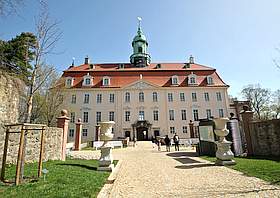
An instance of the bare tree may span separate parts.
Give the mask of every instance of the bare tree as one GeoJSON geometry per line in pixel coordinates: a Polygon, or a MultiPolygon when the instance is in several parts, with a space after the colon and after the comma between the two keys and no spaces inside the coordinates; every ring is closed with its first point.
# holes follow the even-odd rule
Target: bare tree
{"type": "Polygon", "coordinates": [[[23,5],[23,0],[0,0],[0,16],[4,16],[8,15],[12,13],[17,13],[19,6],[23,5]]]}
{"type": "Polygon", "coordinates": [[[273,93],[273,104],[271,106],[272,112],[273,110],[274,118],[276,118],[276,119],[280,117],[280,91],[279,89],[277,90],[273,93]]]}
{"type": "Polygon", "coordinates": [[[242,92],[241,92],[244,97],[245,98],[250,101],[251,107],[255,112],[257,116],[258,120],[262,118],[262,116],[267,117],[267,108],[270,101],[271,95],[270,91],[267,89],[261,88],[259,84],[255,85],[249,85],[243,88],[242,92]]]}
{"type": "Polygon", "coordinates": [[[53,70],[55,69],[46,67],[45,59],[47,55],[53,53],[55,45],[62,36],[62,32],[59,30],[57,21],[51,22],[49,16],[48,8],[46,4],[41,0],[41,11],[39,15],[36,19],[36,34],[37,42],[35,48],[35,56],[33,68],[32,67],[30,82],[28,86],[27,103],[26,113],[25,117],[24,122],[30,122],[31,118],[32,110],[33,99],[34,95],[43,85],[51,74],[55,71],[53,70]],[[38,72],[43,71],[45,72],[38,72]]]}

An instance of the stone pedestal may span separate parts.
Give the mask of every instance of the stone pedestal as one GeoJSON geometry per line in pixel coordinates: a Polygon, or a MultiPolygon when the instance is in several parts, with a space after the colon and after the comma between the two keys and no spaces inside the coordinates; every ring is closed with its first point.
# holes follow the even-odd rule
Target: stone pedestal
{"type": "Polygon", "coordinates": [[[63,129],[63,133],[61,141],[61,160],[64,161],[66,160],[66,148],[68,132],[68,124],[70,119],[69,118],[68,116],[67,118],[67,110],[62,110],[61,112],[61,116],[57,118],[57,126],[58,128],[62,128],[63,129]]]}
{"type": "Polygon", "coordinates": [[[113,171],[114,165],[113,163],[112,148],[108,141],[113,139],[112,126],[116,123],[112,121],[108,121],[110,122],[103,122],[99,123],[100,125],[100,140],[105,142],[104,143],[100,148],[101,150],[101,156],[99,160],[99,166],[97,169],[97,170],[102,171],[113,171]]]}
{"type": "Polygon", "coordinates": [[[229,130],[226,129],[226,123],[230,120],[227,118],[216,118],[218,119],[214,119],[215,125],[215,129],[214,131],[217,136],[219,136],[219,141],[217,141],[215,142],[217,146],[216,157],[217,159],[215,163],[217,165],[233,165],[237,163],[233,160],[234,156],[233,152],[230,149],[232,142],[226,140],[225,137],[226,136],[229,134],[229,130]]]}

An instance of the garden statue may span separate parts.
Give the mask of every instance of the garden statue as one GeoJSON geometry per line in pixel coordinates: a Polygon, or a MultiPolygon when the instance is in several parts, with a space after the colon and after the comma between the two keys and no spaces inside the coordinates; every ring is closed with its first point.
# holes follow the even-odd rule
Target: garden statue
{"type": "Polygon", "coordinates": [[[97,170],[106,171],[112,171],[114,167],[112,153],[112,147],[109,142],[109,141],[113,139],[114,134],[112,132],[112,126],[116,123],[113,121],[110,121],[106,122],[100,122],[100,140],[105,142],[103,144],[100,148],[101,150],[101,156],[99,160],[99,166],[97,169],[97,170]]]}
{"type": "Polygon", "coordinates": [[[229,134],[229,130],[227,129],[226,128],[226,123],[230,120],[227,118],[217,118],[213,119],[215,123],[215,131],[214,129],[215,134],[219,137],[219,140],[215,142],[217,146],[216,157],[217,159],[215,163],[217,165],[232,165],[236,164],[234,160],[233,161],[234,156],[233,152],[229,149],[232,143],[233,142],[227,141],[225,137],[229,134]]]}

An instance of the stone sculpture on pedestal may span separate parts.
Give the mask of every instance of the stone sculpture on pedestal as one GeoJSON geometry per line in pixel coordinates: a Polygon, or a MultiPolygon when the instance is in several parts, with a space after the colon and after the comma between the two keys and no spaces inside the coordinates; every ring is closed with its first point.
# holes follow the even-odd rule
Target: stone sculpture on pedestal
{"type": "Polygon", "coordinates": [[[230,120],[227,118],[215,118],[217,119],[213,119],[215,123],[215,131],[214,129],[215,134],[219,137],[219,141],[215,142],[217,146],[216,157],[217,159],[215,163],[217,165],[232,165],[236,164],[234,160],[233,161],[234,156],[233,152],[230,149],[232,142],[226,140],[225,137],[226,136],[229,134],[229,130],[227,129],[226,128],[226,123],[230,120]]]}
{"type": "Polygon", "coordinates": [[[112,153],[112,147],[109,142],[109,141],[113,139],[114,134],[112,132],[112,126],[116,123],[112,121],[107,121],[109,122],[100,122],[100,141],[104,141],[103,145],[100,147],[101,151],[101,156],[99,160],[99,166],[97,169],[97,170],[104,171],[112,171],[114,167],[112,153]]]}

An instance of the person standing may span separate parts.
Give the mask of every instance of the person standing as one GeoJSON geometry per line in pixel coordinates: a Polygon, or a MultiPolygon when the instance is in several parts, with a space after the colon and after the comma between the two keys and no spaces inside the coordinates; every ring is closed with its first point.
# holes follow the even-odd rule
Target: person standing
{"type": "Polygon", "coordinates": [[[157,140],[158,150],[159,151],[161,151],[161,141],[160,136],[157,140]]]}
{"type": "Polygon", "coordinates": [[[166,151],[169,152],[170,152],[170,144],[171,142],[169,137],[168,136],[167,134],[164,140],[166,145],[166,151]]]}
{"type": "Polygon", "coordinates": [[[175,145],[175,151],[179,151],[179,136],[175,133],[174,138],[173,136],[173,140],[175,145]]]}

